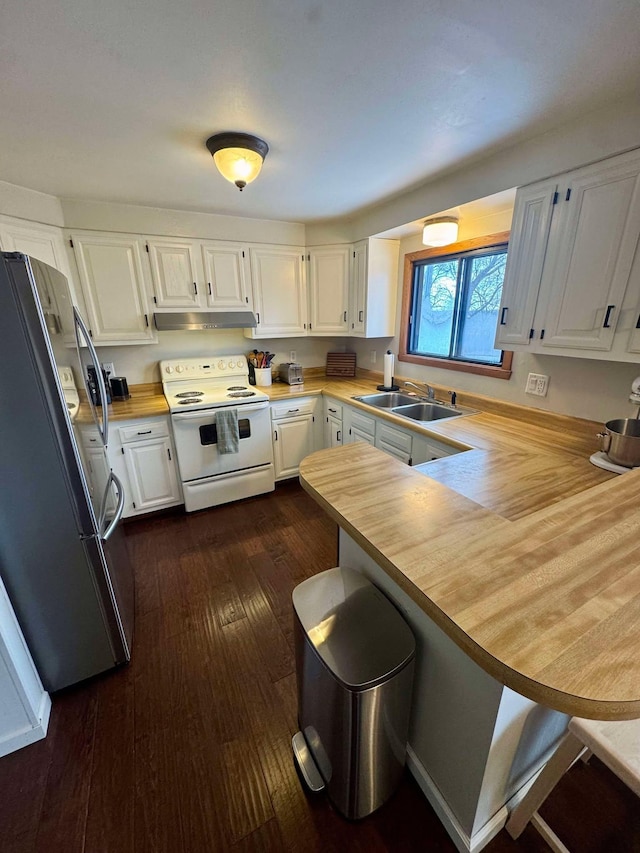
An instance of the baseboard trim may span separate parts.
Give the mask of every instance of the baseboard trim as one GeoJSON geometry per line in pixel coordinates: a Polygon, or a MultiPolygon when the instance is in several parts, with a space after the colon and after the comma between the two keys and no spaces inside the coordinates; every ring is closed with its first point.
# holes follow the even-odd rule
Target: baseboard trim
{"type": "Polygon", "coordinates": [[[508,817],[508,811],[506,805],[497,811],[487,823],[471,836],[465,831],[452,811],[428,773],[410,746],[407,746],[407,767],[412,774],[460,853],[479,853],[498,833],[504,826],[508,817]]]}

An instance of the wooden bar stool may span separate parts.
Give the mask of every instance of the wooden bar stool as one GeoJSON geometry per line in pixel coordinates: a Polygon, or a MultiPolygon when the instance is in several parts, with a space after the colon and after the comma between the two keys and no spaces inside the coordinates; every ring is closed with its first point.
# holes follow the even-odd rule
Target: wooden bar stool
{"type": "Polygon", "coordinates": [[[511,813],[505,828],[513,839],[518,838],[530,821],[555,853],[569,853],[568,849],[538,813],[538,809],[564,774],[585,750],[595,755],[636,794],[640,797],[640,720],[607,722],[589,720],[575,717],[570,720],[567,733],[557,749],[523,799],[511,813]]]}

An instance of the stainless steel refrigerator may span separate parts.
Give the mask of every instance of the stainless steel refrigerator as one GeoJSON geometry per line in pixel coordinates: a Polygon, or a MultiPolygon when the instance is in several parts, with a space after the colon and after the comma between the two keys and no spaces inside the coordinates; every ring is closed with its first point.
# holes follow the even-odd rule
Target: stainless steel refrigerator
{"type": "MultiPolygon", "coordinates": [[[[59,379],[57,365],[72,365],[77,386],[86,387],[88,365],[95,365],[100,383],[104,381],[90,333],[72,302],[67,281],[57,270],[19,253],[0,253],[0,573],[44,685],[51,692],[130,660],[133,625],[134,584],[120,521],[125,499],[122,485],[105,461],[109,427],[107,410],[91,405],[104,453],[104,481],[90,488],[59,379]]],[[[107,399],[103,386],[100,399],[107,399]]]]}

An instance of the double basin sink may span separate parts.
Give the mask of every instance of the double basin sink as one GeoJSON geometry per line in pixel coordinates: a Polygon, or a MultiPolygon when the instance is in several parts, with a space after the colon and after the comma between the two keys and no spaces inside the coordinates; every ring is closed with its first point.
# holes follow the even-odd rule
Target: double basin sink
{"type": "Polygon", "coordinates": [[[396,392],[382,392],[374,394],[354,396],[352,399],[378,409],[385,409],[396,415],[422,423],[453,418],[476,413],[476,410],[451,405],[435,401],[425,401],[408,394],[396,392]]]}

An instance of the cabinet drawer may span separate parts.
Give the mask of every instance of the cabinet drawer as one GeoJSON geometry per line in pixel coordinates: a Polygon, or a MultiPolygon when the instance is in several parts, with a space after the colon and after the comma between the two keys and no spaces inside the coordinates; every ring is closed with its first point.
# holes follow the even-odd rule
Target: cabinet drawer
{"type": "Polygon", "coordinates": [[[409,458],[411,454],[412,442],[412,436],[398,429],[379,423],[376,438],[376,444],[383,444],[395,449],[409,458]]]}
{"type": "Polygon", "coordinates": [[[314,413],[316,402],[316,398],[294,398],[280,403],[272,404],[271,409],[271,416],[272,420],[286,419],[314,413]]]}
{"type": "Polygon", "coordinates": [[[89,447],[102,446],[102,439],[98,429],[83,429],[79,431],[81,444],[85,447],[89,447]]]}
{"type": "Polygon", "coordinates": [[[146,422],[142,421],[136,425],[118,428],[120,439],[123,444],[155,438],[168,436],[168,427],[166,421],[152,422],[146,422]]]}
{"type": "Polygon", "coordinates": [[[342,404],[336,402],[335,400],[330,399],[325,401],[324,412],[326,416],[341,420],[343,416],[343,408],[342,404]]]}
{"type": "Polygon", "coordinates": [[[374,418],[363,414],[352,409],[351,416],[351,428],[356,431],[373,437],[375,433],[375,428],[376,422],[374,418]]]}

